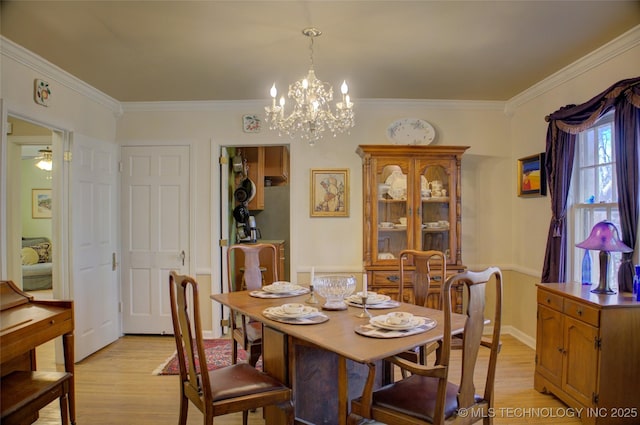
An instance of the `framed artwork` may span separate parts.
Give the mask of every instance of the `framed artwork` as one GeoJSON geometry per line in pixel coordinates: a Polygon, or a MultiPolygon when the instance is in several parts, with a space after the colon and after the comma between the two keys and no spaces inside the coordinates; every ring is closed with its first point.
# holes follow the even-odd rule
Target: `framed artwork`
{"type": "Polygon", "coordinates": [[[261,119],[257,115],[253,114],[246,114],[248,115],[243,115],[242,119],[243,123],[243,131],[247,133],[256,133],[260,132],[261,128],[261,119]]]}
{"type": "Polygon", "coordinates": [[[36,219],[47,218],[51,218],[52,216],[51,212],[52,194],[52,189],[32,189],[32,218],[36,219]]]}
{"type": "Polygon", "coordinates": [[[518,196],[523,197],[527,197],[546,196],[546,180],[544,168],[544,162],[545,154],[541,153],[518,159],[518,172],[517,176],[518,180],[517,184],[518,196]]]}
{"type": "Polygon", "coordinates": [[[349,169],[311,169],[311,185],[310,195],[311,217],[349,217],[349,169]]]}

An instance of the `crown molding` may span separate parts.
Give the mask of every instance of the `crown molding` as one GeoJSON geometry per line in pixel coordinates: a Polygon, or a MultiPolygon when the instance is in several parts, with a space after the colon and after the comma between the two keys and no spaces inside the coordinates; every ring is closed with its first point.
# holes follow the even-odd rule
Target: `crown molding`
{"type": "Polygon", "coordinates": [[[640,24],[620,36],[583,57],[579,59],[557,72],[544,79],[512,98],[506,102],[505,113],[510,116],[518,107],[531,100],[565,83],[615,57],[639,45],[640,43],[640,24]]]}
{"type": "MultiPolygon", "coordinates": [[[[264,99],[253,99],[255,100],[229,101],[178,101],[168,102],[164,101],[156,102],[122,102],[123,112],[193,111],[205,111],[226,110],[230,108],[244,109],[248,110],[256,108],[262,110],[268,101],[264,99]]],[[[354,109],[361,107],[393,107],[407,109],[415,109],[419,110],[430,109],[505,110],[505,101],[447,100],[381,99],[356,99],[354,109]]]]}
{"type": "Polygon", "coordinates": [[[0,36],[0,54],[5,57],[9,58],[46,77],[76,92],[85,97],[90,99],[112,111],[116,117],[122,116],[122,107],[120,102],[100,91],[55,65],[3,36],[0,36]]]}

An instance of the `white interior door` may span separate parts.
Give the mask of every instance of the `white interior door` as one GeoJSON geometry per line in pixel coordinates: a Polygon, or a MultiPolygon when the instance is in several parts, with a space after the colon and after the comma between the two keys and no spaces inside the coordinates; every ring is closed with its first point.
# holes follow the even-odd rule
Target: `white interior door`
{"type": "Polygon", "coordinates": [[[72,159],[70,169],[70,213],[72,275],[71,280],[75,314],[75,361],[82,359],[117,339],[120,334],[118,305],[119,295],[118,273],[115,269],[114,258],[118,251],[118,227],[117,185],[118,148],[116,144],[94,140],[77,134],[72,143],[72,159]]]}
{"type": "Polygon", "coordinates": [[[168,285],[169,271],[175,270],[181,273],[189,273],[189,236],[190,214],[189,185],[189,146],[127,146],[122,148],[122,247],[123,329],[124,333],[162,334],[173,333],[171,322],[168,285]]]}

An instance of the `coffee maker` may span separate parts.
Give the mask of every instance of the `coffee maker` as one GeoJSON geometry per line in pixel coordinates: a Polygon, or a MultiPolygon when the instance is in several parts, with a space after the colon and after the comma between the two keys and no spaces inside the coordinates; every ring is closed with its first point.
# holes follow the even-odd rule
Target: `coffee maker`
{"type": "Polygon", "coordinates": [[[244,203],[239,205],[234,209],[233,213],[236,223],[236,239],[237,243],[255,243],[261,238],[261,234],[256,224],[255,216],[252,216],[244,203]]]}
{"type": "Polygon", "coordinates": [[[261,234],[259,229],[257,228],[256,223],[255,217],[251,215],[252,216],[249,216],[248,224],[249,228],[249,242],[254,243],[258,242],[256,241],[261,238],[261,234]]]}

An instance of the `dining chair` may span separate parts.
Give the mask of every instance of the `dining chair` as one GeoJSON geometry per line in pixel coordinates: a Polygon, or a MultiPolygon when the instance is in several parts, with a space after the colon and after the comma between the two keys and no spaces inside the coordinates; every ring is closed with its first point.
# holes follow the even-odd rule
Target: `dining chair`
{"type": "Polygon", "coordinates": [[[500,346],[502,290],[502,277],[500,269],[492,267],[480,272],[466,271],[450,277],[443,286],[444,334],[451,334],[451,286],[462,284],[468,296],[461,361],[461,377],[459,383],[449,382],[448,377],[450,366],[451,338],[444,338],[435,364],[430,366],[417,363],[395,356],[388,358],[390,362],[410,371],[412,375],[374,391],[375,365],[369,365],[369,374],[361,397],[352,400],[348,423],[353,424],[365,423],[371,419],[390,425],[449,424],[472,424],[482,419],[485,425],[494,423],[490,414],[494,401],[494,386],[497,358],[500,346]],[[487,363],[483,395],[477,394],[474,383],[478,354],[481,347],[489,348],[489,359],[487,363]],[[483,337],[485,314],[491,314],[493,328],[490,339],[483,337]],[[487,303],[486,297],[487,287],[491,284],[495,285],[495,301],[487,303]]]}
{"type": "MultiPolygon", "coordinates": [[[[264,280],[262,271],[261,258],[267,258],[267,270],[272,269],[272,281],[278,281],[277,250],[276,245],[265,243],[255,244],[236,244],[229,247],[227,253],[228,287],[229,292],[244,290],[258,290],[265,284],[273,282],[264,280]],[[241,255],[234,255],[241,252],[244,258],[243,263],[243,272],[240,277],[236,275],[233,262],[240,260],[241,255]]],[[[246,316],[230,311],[230,331],[232,338],[232,363],[236,364],[238,357],[238,348],[239,344],[248,354],[248,361],[251,366],[255,366],[262,352],[262,322],[250,320],[246,316]]]]}
{"type": "Polygon", "coordinates": [[[276,405],[286,412],[287,424],[293,424],[292,391],[274,378],[246,363],[239,363],[208,371],[202,337],[198,284],[193,278],[170,271],[170,292],[171,314],[180,373],[181,392],[179,425],[186,425],[188,409],[190,400],[204,415],[204,425],[212,425],[215,416],[243,411],[243,425],[247,425],[248,411],[271,405],[276,405]]]}
{"type": "MultiPolygon", "coordinates": [[[[441,289],[432,287],[432,280],[438,280],[441,288],[444,284],[447,272],[445,255],[442,251],[432,250],[421,251],[417,250],[407,249],[401,251],[398,258],[399,266],[399,277],[398,300],[404,300],[404,289],[406,280],[408,276],[407,265],[412,264],[415,268],[412,279],[413,293],[413,303],[420,306],[438,309],[442,309],[442,294],[441,289]]],[[[438,343],[433,343],[426,346],[421,346],[405,352],[401,354],[405,359],[421,364],[425,364],[427,355],[438,348],[438,343]]],[[[407,377],[407,370],[401,369],[402,377],[407,377]]]]}

